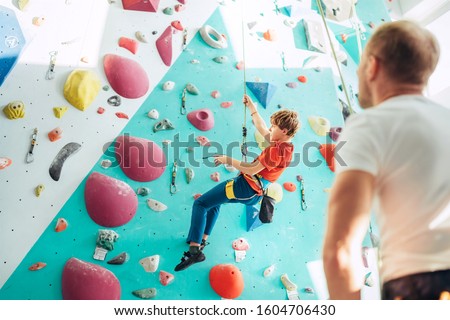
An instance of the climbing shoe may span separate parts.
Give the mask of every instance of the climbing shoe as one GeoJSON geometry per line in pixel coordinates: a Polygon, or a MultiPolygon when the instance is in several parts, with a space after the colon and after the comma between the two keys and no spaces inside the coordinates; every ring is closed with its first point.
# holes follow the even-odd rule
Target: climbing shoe
{"type": "Polygon", "coordinates": [[[184,253],[180,263],[175,267],[174,271],[179,271],[183,270],[187,268],[193,264],[204,261],[206,258],[202,251],[199,250],[198,252],[194,253],[188,252],[190,251],[184,252],[184,253]]]}
{"type": "Polygon", "coordinates": [[[210,244],[208,241],[207,243],[205,239],[202,239],[201,243],[199,247],[199,248],[202,252],[205,247],[206,246],[210,244]]]}

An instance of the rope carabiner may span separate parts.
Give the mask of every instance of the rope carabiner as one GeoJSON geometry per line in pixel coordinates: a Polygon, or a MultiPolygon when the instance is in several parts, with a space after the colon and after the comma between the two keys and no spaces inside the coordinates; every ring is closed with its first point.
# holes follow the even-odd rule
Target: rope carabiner
{"type": "Polygon", "coordinates": [[[176,160],[175,162],[174,160],[172,171],[171,181],[170,188],[170,193],[171,195],[175,194],[178,190],[176,184],[177,165],[177,164],[176,160]]]}

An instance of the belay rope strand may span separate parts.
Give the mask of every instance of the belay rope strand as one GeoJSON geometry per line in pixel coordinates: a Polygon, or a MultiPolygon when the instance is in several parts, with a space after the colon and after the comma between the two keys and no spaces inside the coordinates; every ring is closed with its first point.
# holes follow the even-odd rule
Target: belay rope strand
{"type": "MultiPolygon", "coordinates": [[[[244,84],[243,82],[244,90],[244,95],[246,95],[246,70],[245,53],[244,22],[244,0],[242,0],[242,10],[241,14],[242,14],[241,20],[242,38],[242,47],[243,59],[242,57],[243,65],[243,78],[244,84]]],[[[247,151],[248,153],[247,146],[247,128],[246,126],[247,108],[244,104],[244,118],[242,126],[242,138],[241,151],[244,162],[247,162],[247,151]]]]}
{"type": "Polygon", "coordinates": [[[338,60],[336,54],[331,38],[327,24],[325,19],[325,15],[322,7],[321,0],[316,0],[324,25],[330,45],[332,52],[334,60],[335,60],[338,71],[342,85],[343,89],[350,111],[350,113],[354,113],[352,106],[345,83],[338,60]]]}

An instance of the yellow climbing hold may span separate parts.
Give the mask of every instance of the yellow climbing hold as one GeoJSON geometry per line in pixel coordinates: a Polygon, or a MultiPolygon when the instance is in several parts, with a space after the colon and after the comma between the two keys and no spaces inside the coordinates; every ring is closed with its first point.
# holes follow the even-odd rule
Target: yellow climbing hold
{"type": "Polygon", "coordinates": [[[270,144],[262,135],[258,130],[255,130],[255,134],[254,134],[256,142],[257,142],[258,146],[261,150],[263,150],[269,146],[270,144]]]}
{"type": "Polygon", "coordinates": [[[310,116],[309,118],[308,116],[308,121],[311,127],[311,128],[317,135],[322,136],[326,136],[326,135],[330,130],[330,121],[327,119],[322,117],[314,116],[310,116]]]}
{"type": "Polygon", "coordinates": [[[43,184],[39,184],[35,189],[35,193],[36,197],[39,197],[43,191],[44,191],[45,187],[43,184]]]}
{"type": "Polygon", "coordinates": [[[64,96],[68,102],[80,110],[83,111],[91,104],[98,94],[100,89],[101,85],[100,81],[95,73],[91,71],[83,70],[74,70],[68,77],[64,86],[64,96]]]}
{"type": "Polygon", "coordinates": [[[25,110],[24,103],[21,101],[15,101],[11,102],[3,108],[3,111],[7,118],[11,120],[16,119],[23,118],[25,114],[25,110]]]}
{"type": "Polygon", "coordinates": [[[275,199],[276,203],[281,202],[283,198],[283,191],[282,186],[278,183],[274,182],[276,183],[271,183],[268,187],[268,191],[267,191],[269,196],[275,199]]]}
{"type": "Polygon", "coordinates": [[[54,114],[56,118],[62,118],[62,117],[68,109],[68,107],[67,106],[64,106],[60,107],[54,107],[53,110],[54,114]]]}
{"type": "Polygon", "coordinates": [[[29,0],[18,0],[17,2],[18,6],[21,11],[25,10],[25,9],[27,6],[29,2],[29,0]]]}

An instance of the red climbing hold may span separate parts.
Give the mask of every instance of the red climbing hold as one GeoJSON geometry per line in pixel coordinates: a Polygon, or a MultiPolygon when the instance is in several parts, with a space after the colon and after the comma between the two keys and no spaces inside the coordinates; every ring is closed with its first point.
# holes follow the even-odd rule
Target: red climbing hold
{"type": "Polygon", "coordinates": [[[335,171],[335,167],[334,150],[336,145],[334,144],[321,144],[319,150],[324,159],[325,159],[328,166],[333,173],[335,171]]]}
{"type": "Polygon", "coordinates": [[[122,112],[116,112],[115,114],[118,118],[129,119],[128,115],[122,112]]]}
{"type": "Polygon", "coordinates": [[[283,185],[283,186],[286,190],[290,192],[294,192],[296,190],[296,186],[291,182],[285,182],[283,185]]]}
{"type": "Polygon", "coordinates": [[[297,78],[298,80],[299,81],[303,83],[306,83],[307,81],[307,77],[302,75],[297,78]]]}
{"type": "Polygon", "coordinates": [[[139,42],[133,39],[125,37],[121,37],[118,42],[119,46],[124,48],[130,51],[131,53],[136,54],[137,50],[138,50],[139,42]]]}
{"type": "Polygon", "coordinates": [[[213,267],[210,271],[209,276],[210,284],[212,288],[217,294],[223,298],[228,299],[234,299],[240,296],[244,288],[244,282],[242,274],[240,270],[235,266],[231,264],[220,264],[213,267]]]}

